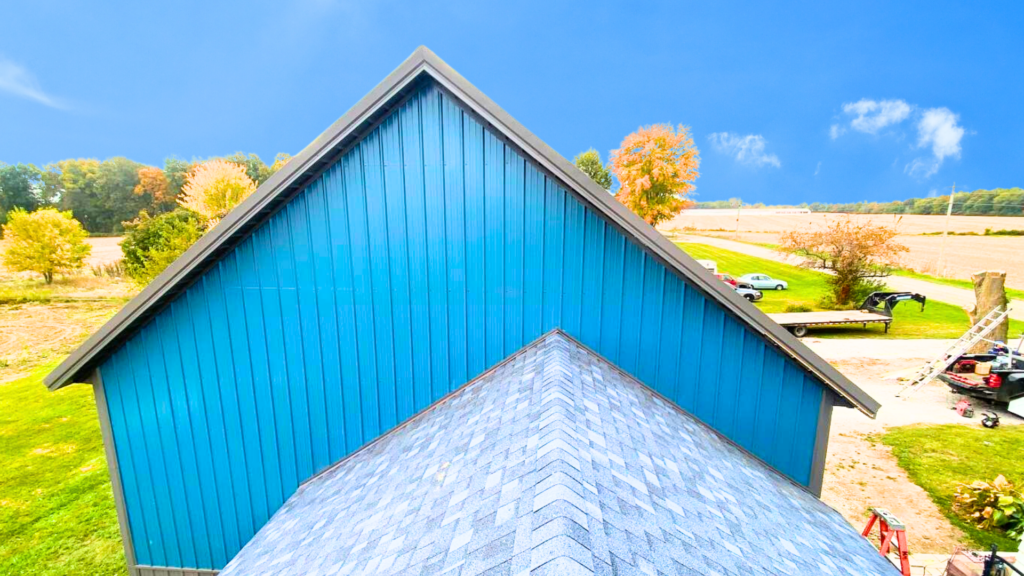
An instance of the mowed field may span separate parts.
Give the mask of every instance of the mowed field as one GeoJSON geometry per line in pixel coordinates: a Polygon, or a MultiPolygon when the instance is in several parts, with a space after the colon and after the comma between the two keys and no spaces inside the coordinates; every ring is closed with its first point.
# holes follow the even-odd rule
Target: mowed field
{"type": "MultiPolygon", "coordinates": [[[[890,215],[796,214],[757,214],[752,212],[747,215],[740,213],[738,240],[756,243],[777,244],[782,233],[794,230],[806,230],[825,225],[831,220],[849,217],[856,220],[896,226],[901,234],[900,241],[911,250],[902,258],[901,266],[917,272],[950,278],[969,279],[972,273],[982,270],[1003,270],[1007,272],[1007,286],[1024,289],[1024,236],[948,236],[945,241],[944,255],[940,264],[939,257],[944,242],[942,236],[922,234],[941,232],[946,216],[905,215],[901,217],[890,215]]],[[[685,231],[735,238],[733,231],[736,227],[736,215],[716,212],[707,215],[695,214],[701,211],[686,211],[658,228],[664,232],[685,231]]],[[[950,220],[950,231],[983,233],[987,229],[1011,229],[1024,230],[1024,217],[952,216],[950,220]]]]}

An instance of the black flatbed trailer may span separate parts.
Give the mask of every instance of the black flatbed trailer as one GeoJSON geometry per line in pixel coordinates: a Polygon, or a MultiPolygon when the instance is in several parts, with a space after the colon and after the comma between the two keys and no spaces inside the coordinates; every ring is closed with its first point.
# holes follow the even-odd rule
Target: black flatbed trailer
{"type": "Polygon", "coordinates": [[[810,328],[832,326],[861,324],[865,329],[870,324],[883,324],[886,334],[893,320],[892,309],[898,302],[912,300],[919,302],[923,311],[927,297],[916,293],[906,292],[874,292],[868,296],[858,309],[843,311],[829,311],[768,314],[769,317],[798,337],[806,336],[810,328]]]}

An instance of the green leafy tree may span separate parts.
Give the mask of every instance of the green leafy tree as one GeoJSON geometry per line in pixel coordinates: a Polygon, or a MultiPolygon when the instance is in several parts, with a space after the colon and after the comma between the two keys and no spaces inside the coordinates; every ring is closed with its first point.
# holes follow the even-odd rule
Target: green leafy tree
{"type": "Polygon", "coordinates": [[[166,158],[164,165],[164,173],[167,184],[167,196],[171,199],[177,199],[187,180],[188,174],[197,164],[174,158],[166,158]]]}
{"type": "Polygon", "coordinates": [[[573,161],[577,168],[589,176],[593,181],[606,190],[610,190],[612,183],[612,178],[610,170],[603,164],[599,152],[592,148],[577,155],[573,161]]]}
{"type": "Polygon", "coordinates": [[[248,177],[258,186],[268,179],[274,172],[271,167],[267,165],[255,153],[246,154],[242,152],[237,152],[229,156],[224,157],[223,160],[242,166],[245,170],[248,177]]]}
{"type": "Polygon", "coordinates": [[[80,223],[73,217],[70,211],[63,212],[50,208],[29,213],[17,207],[7,214],[7,224],[2,228],[7,246],[3,254],[3,264],[11,270],[41,273],[46,283],[52,283],[54,275],[67,273],[80,269],[92,248],[85,241],[87,234],[80,223]]]}
{"type": "Polygon", "coordinates": [[[0,225],[4,222],[5,215],[10,211],[16,208],[32,211],[36,209],[40,203],[38,192],[41,183],[40,179],[41,173],[38,168],[30,164],[20,164],[8,165],[0,164],[0,225]]]}
{"type": "Polygon", "coordinates": [[[208,220],[195,212],[181,208],[152,217],[144,211],[133,221],[125,224],[126,234],[121,244],[126,273],[138,284],[145,285],[158,275],[202,236],[207,229],[208,220]]]}
{"type": "Polygon", "coordinates": [[[153,205],[153,198],[149,193],[136,194],[135,190],[139,183],[138,171],[146,166],[122,157],[115,157],[102,162],[91,159],[66,160],[55,163],[61,173],[61,207],[72,211],[87,230],[93,233],[116,233],[122,231],[122,222],[135,218],[141,210],[153,205]]]}

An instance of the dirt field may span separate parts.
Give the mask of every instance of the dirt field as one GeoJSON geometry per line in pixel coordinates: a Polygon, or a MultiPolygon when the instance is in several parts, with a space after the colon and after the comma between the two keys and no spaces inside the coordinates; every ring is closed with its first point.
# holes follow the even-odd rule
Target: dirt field
{"type": "MultiPolygon", "coordinates": [[[[878,346],[882,341],[843,345],[829,340],[807,339],[807,343],[882,404],[877,418],[872,420],[852,409],[836,409],[833,417],[822,497],[824,501],[844,515],[850,523],[859,528],[866,524],[870,506],[886,507],[908,525],[908,540],[913,554],[948,554],[963,538],[962,533],[945,519],[921,488],[911,482],[886,446],[874,441],[873,437],[889,427],[920,423],[979,425],[978,419],[965,420],[946,406],[946,388],[934,383],[917,392],[908,402],[893,397],[900,385],[892,376],[897,372],[920,366],[928,356],[942,351],[945,341],[884,341],[884,350],[878,346]],[[877,358],[856,357],[862,354],[877,358]]],[[[1023,421],[1008,413],[1000,412],[1005,425],[1020,425],[1023,421]]]]}
{"type": "MultiPolygon", "coordinates": [[[[745,215],[741,210],[739,226],[741,232],[782,232],[823,223],[837,217],[846,218],[845,214],[816,213],[806,214],[757,214],[752,211],[745,215]]],[[[673,219],[658,227],[665,230],[691,228],[698,230],[720,230],[733,231],[736,227],[736,212],[689,210],[681,213],[673,219]]],[[[945,215],[849,215],[853,219],[873,221],[885,224],[895,224],[899,217],[899,231],[909,235],[943,231],[945,215]]],[[[985,229],[1024,229],[1024,217],[962,216],[951,216],[949,231],[954,232],[972,232],[983,233],[985,229]]]]}
{"type": "MultiPolygon", "coordinates": [[[[981,270],[1006,270],[1008,287],[1024,288],[1024,260],[1019,257],[1024,249],[1024,236],[948,236],[941,265],[939,259],[943,241],[942,237],[920,235],[926,232],[941,231],[945,216],[903,216],[897,225],[893,215],[851,215],[856,219],[864,219],[886,224],[896,224],[901,232],[900,241],[911,250],[902,257],[901,266],[922,273],[951,278],[969,279],[972,273],[981,270]]],[[[830,218],[846,218],[843,214],[754,215],[740,219],[740,233],[738,237],[730,231],[735,227],[735,215],[714,214],[705,216],[695,215],[690,211],[659,227],[664,232],[681,231],[687,227],[694,232],[705,230],[707,234],[756,243],[777,244],[782,232],[822,225],[830,218]],[[723,229],[731,232],[717,232],[723,229]]],[[[952,216],[949,230],[983,232],[986,228],[999,229],[1024,229],[1024,217],[952,216]]]]}
{"type": "Polygon", "coordinates": [[[124,237],[97,237],[95,238],[88,238],[87,241],[92,247],[92,251],[87,261],[87,266],[94,266],[111,263],[122,258],[122,253],[119,244],[124,237]]]}

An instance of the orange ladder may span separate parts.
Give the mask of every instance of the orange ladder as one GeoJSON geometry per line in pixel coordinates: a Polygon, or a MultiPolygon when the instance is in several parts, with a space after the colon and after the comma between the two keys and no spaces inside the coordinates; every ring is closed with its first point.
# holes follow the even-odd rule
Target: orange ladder
{"type": "Polygon", "coordinates": [[[872,516],[862,534],[867,539],[875,524],[879,523],[880,546],[879,551],[882,556],[887,557],[890,550],[893,538],[895,537],[900,561],[900,568],[903,576],[910,576],[910,564],[904,524],[885,508],[871,508],[872,516]]]}

